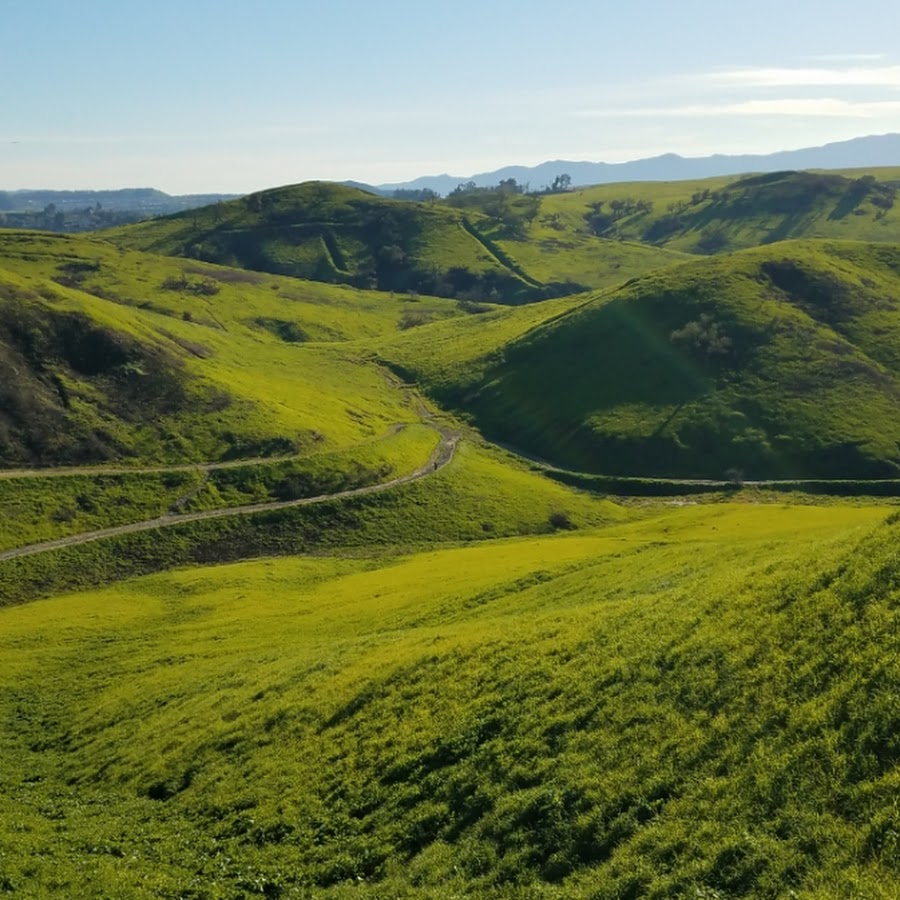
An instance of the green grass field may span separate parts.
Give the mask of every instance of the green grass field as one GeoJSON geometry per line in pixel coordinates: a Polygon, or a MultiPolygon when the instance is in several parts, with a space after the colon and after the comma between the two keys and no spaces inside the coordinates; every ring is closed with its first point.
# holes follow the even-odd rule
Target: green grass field
{"type": "Polygon", "coordinates": [[[198,471],[151,474],[110,474],[98,476],[81,475],[47,478],[0,478],[0,551],[61,537],[151,518],[162,515],[181,498],[199,487],[202,479],[198,471]]]}
{"type": "Polygon", "coordinates": [[[897,684],[896,525],[881,508],[725,506],[681,508],[598,531],[503,541],[387,559],[369,556],[271,560],[173,572],[0,611],[3,669],[0,675],[0,884],[33,897],[445,896],[660,897],[894,897],[898,879],[896,848],[897,684]]]}
{"type": "MultiPolygon", "coordinates": [[[[611,501],[573,490],[539,474],[494,449],[462,441],[450,465],[421,480],[398,486],[388,491],[305,506],[185,522],[0,562],[0,605],[49,596],[62,590],[105,584],[134,573],[159,571],[181,565],[296,553],[327,553],[338,547],[355,553],[411,550],[447,542],[482,541],[500,537],[589,527],[623,519],[627,513],[611,501]]],[[[289,473],[277,480],[259,471],[246,473],[260,478],[259,495],[247,497],[240,488],[257,491],[253,481],[245,481],[240,469],[225,472],[219,497],[200,493],[197,506],[224,508],[238,503],[266,501],[265,490],[276,490],[275,500],[306,495],[307,479],[322,478],[330,488],[353,487],[361,472],[350,455],[333,459],[313,457],[273,469],[289,473]],[[233,473],[238,480],[233,486],[226,483],[233,473]]],[[[401,472],[413,467],[413,453],[423,453],[416,465],[426,460],[434,438],[424,429],[411,429],[396,439],[364,448],[373,464],[390,460],[401,472]]],[[[15,547],[30,541],[16,540],[15,547]]],[[[39,538],[55,536],[40,532],[39,538]]],[[[376,468],[377,481],[384,480],[376,468]]]]}
{"type": "Polygon", "coordinates": [[[687,181],[598,185],[544,198],[533,239],[562,239],[570,234],[591,233],[611,239],[637,242],[676,251],[706,255],[747,248],[789,239],[811,238],[897,242],[900,223],[896,195],[900,180],[900,169],[883,169],[831,172],[788,172],[687,181]]]}

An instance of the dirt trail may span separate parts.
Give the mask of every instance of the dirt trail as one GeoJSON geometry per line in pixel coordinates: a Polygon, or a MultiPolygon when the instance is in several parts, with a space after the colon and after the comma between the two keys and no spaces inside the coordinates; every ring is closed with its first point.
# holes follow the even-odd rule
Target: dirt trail
{"type": "Polygon", "coordinates": [[[468,219],[463,218],[461,223],[463,230],[473,238],[485,252],[502,267],[511,272],[528,285],[535,288],[540,288],[544,285],[533,278],[492,242],[481,235],[468,219]]]}
{"type": "MultiPolygon", "coordinates": [[[[265,456],[233,459],[225,461],[184,463],[169,465],[147,466],[102,465],[0,470],[0,480],[85,476],[162,474],[195,471],[208,473],[218,470],[224,470],[246,466],[273,464],[303,458],[311,454],[302,452],[273,456],[265,456]]],[[[390,426],[384,436],[394,436],[412,423],[399,422],[390,426]]],[[[430,418],[430,414],[422,419],[430,418]]]]}
{"type": "Polygon", "coordinates": [[[98,465],[38,469],[0,470],[0,480],[81,476],[162,474],[178,472],[199,471],[209,471],[280,462],[296,459],[297,453],[279,456],[245,458],[213,463],[204,462],[145,467],[98,465]]]}
{"type": "MultiPolygon", "coordinates": [[[[278,501],[189,513],[178,515],[171,512],[157,518],[70,536],[0,552],[0,562],[62,548],[78,545],[105,538],[206,519],[245,515],[325,502],[350,497],[376,493],[432,475],[451,462],[459,439],[459,435],[439,427],[441,438],[438,446],[423,466],[412,472],[381,483],[319,496],[287,501],[278,501]]],[[[184,469],[228,467],[230,463],[207,466],[186,466],[184,469]]],[[[79,473],[90,474],[90,470],[81,469],[79,473]]],[[[108,474],[110,469],[99,469],[101,473],[108,474]]],[[[244,460],[240,464],[246,465],[248,461],[244,460]]]]}

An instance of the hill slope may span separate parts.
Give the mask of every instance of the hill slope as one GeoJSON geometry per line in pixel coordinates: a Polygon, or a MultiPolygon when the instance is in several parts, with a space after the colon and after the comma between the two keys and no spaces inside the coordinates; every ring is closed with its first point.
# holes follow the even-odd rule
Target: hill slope
{"type": "Polygon", "coordinates": [[[547,897],[551,898],[853,896],[892,900],[897,887],[898,647],[897,516],[873,531],[884,510],[736,507],[689,508],[603,531],[429,552],[403,559],[327,558],[256,562],[147,577],[110,589],[0,610],[0,881],[6,891],[85,898],[213,895],[228,900],[240,897],[547,897]]]}
{"type": "Polygon", "coordinates": [[[790,172],[667,183],[643,182],[586,188],[545,198],[536,225],[541,226],[540,239],[564,241],[569,233],[591,233],[608,238],[640,242],[676,250],[707,255],[795,238],[821,238],[900,242],[900,203],[896,202],[900,179],[899,169],[876,169],[869,172],[790,172]]]}
{"type": "MultiPolygon", "coordinates": [[[[552,255],[545,261],[528,254],[518,257],[519,242],[505,242],[504,224],[477,207],[455,208],[438,204],[391,201],[342,185],[313,182],[259,193],[243,199],[107,232],[108,238],[123,247],[189,257],[314,280],[403,292],[413,291],[462,299],[526,302],[616,282],[675,261],[675,255],[649,247],[617,248],[591,237],[569,248],[577,261],[574,266],[552,255]],[[581,284],[569,276],[582,274],[591,279],[581,284]]],[[[514,210],[521,197],[503,208],[514,210]]]]}
{"type": "Polygon", "coordinates": [[[109,232],[119,245],[309,279],[401,292],[412,291],[446,296],[485,297],[494,293],[511,300],[535,299],[545,295],[540,285],[523,272],[515,272],[482,243],[468,219],[479,217],[439,206],[391,202],[356,189],[333,184],[315,182],[253,194],[247,198],[109,232]]]}
{"type": "Polygon", "coordinates": [[[900,241],[900,213],[895,203],[900,182],[900,169],[877,169],[870,172],[823,173],[791,172],[679,182],[650,182],[607,185],[542,196],[525,196],[510,186],[456,191],[441,204],[390,201],[357,189],[334,184],[310,183],[263,192],[246,198],[107,232],[108,237],[120,246],[182,256],[333,283],[346,283],[388,291],[414,291],[464,299],[519,303],[608,286],[684,261],[688,254],[709,255],[794,238],[822,238],[885,241],[900,241]]]}
{"type": "Polygon", "coordinates": [[[439,399],[469,413],[486,434],[567,466],[606,473],[721,477],[728,469],[741,469],[749,477],[868,477],[897,475],[900,462],[900,247],[830,242],[789,242],[668,269],[593,298],[515,337],[497,329],[492,342],[470,346],[439,340],[450,333],[448,326],[436,326],[422,334],[419,348],[404,340],[384,346],[384,356],[424,383],[439,399]]]}
{"type": "Polygon", "coordinates": [[[400,298],[115,249],[105,242],[10,232],[0,238],[0,281],[6,285],[3,336],[6,398],[3,459],[7,466],[121,458],[169,462],[345,447],[382,435],[395,424],[419,418],[407,395],[373,361],[372,350],[404,376],[421,382],[442,402],[469,413],[485,434],[570,467],[614,474],[721,476],[728,470],[742,470],[746,477],[888,477],[898,472],[900,369],[900,266],[894,245],[827,242],[783,243],[665,269],[602,294],[574,296],[519,308],[483,307],[470,316],[448,301],[400,298]]]}
{"type": "Polygon", "coordinates": [[[103,241],[21,232],[0,232],[0,334],[2,466],[42,465],[130,458],[137,462],[182,462],[343,447],[381,435],[395,424],[419,419],[408,398],[357,350],[346,349],[352,341],[460,313],[448,301],[422,300],[413,304],[401,299],[138,253],[123,253],[103,241]]]}

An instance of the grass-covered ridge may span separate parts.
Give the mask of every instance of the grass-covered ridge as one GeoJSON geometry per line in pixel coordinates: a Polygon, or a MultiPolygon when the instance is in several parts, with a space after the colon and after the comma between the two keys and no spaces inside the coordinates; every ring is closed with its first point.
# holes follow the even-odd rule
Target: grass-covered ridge
{"type": "Polygon", "coordinates": [[[119,246],[199,259],[326,282],[343,283],[389,291],[415,291],[471,301],[526,302],[612,284],[680,260],[684,254],[648,246],[609,241],[582,227],[560,234],[557,219],[541,219],[539,213],[548,199],[518,197],[510,203],[527,202],[534,210],[511,238],[508,223],[486,207],[393,201],[340,185],[314,182],[270,190],[235,201],[110,231],[107,237],[119,246]]]}
{"type": "Polygon", "coordinates": [[[41,896],[389,896],[716,897],[893,897],[898,878],[896,849],[897,671],[896,523],[878,509],[719,506],[674,509],[661,516],[598,531],[422,553],[405,559],[345,558],[274,560],[159,575],[107,589],[0,611],[3,670],[0,674],[0,878],[6,889],[41,896]]]}
{"type": "Polygon", "coordinates": [[[570,235],[587,233],[612,240],[633,242],[695,254],[709,255],[791,239],[811,238],[897,242],[900,237],[900,168],[865,171],[821,172],[792,171],[688,181],[615,184],[589,187],[545,198],[530,238],[564,246],[570,235]]]}
{"type": "Polygon", "coordinates": [[[519,303],[572,290],[546,286],[518,267],[481,236],[479,212],[466,212],[439,205],[390,201],[357,189],[329,183],[311,182],[254,194],[241,199],[111,231],[108,236],[119,245],[326,282],[351,284],[385,291],[416,292],[473,300],[496,298],[519,303]]]}
{"type": "Polygon", "coordinates": [[[108,236],[119,245],[313,279],[397,291],[413,290],[468,300],[530,301],[589,288],[604,288],[684,260],[690,254],[711,255],[788,239],[819,238],[892,242],[900,239],[897,199],[900,169],[876,169],[856,172],[787,172],[689,181],[602,185],[539,197],[482,189],[427,204],[392,201],[341,185],[314,182],[269,190],[246,198],[110,231],[108,236]]]}
{"type": "Polygon", "coordinates": [[[417,347],[396,341],[384,350],[443,401],[469,412],[484,433],[569,467],[611,474],[723,477],[729,470],[740,470],[747,477],[894,477],[900,464],[900,356],[900,252],[897,245],[831,242],[786,242],[667,269],[571,305],[557,316],[517,334],[495,327],[493,345],[475,350],[446,340],[431,346],[426,340],[449,333],[436,325],[417,347]]]}
{"type": "Polygon", "coordinates": [[[350,343],[462,313],[451,302],[424,298],[416,301],[120,250],[100,240],[5,231],[0,237],[0,361],[4,402],[0,415],[0,461],[5,467],[130,459],[136,464],[199,461],[344,447],[381,435],[394,424],[420,418],[409,397],[350,343]]]}

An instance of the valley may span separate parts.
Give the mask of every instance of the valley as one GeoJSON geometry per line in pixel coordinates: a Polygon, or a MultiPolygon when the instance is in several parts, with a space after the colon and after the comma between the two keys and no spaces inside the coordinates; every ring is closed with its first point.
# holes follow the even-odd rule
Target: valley
{"type": "Polygon", "coordinates": [[[900,528],[900,169],[725,176],[699,181],[614,184],[531,195],[508,184],[412,203],[322,181],[278,188],[88,235],[0,229],[0,894],[40,898],[656,898],[897,897],[898,884],[900,528]]]}

